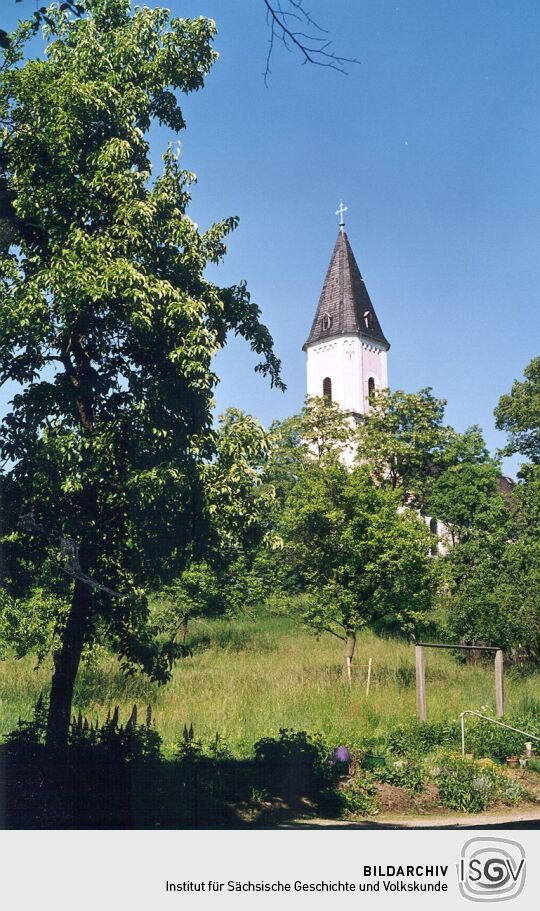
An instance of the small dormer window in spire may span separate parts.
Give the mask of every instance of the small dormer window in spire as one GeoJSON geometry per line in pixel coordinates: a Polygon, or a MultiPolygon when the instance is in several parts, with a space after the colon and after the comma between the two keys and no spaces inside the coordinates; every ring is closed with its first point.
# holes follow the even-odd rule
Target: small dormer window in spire
{"type": "Polygon", "coordinates": [[[324,331],[328,331],[331,327],[332,323],[332,318],[327,312],[323,317],[321,321],[322,330],[324,331]]]}
{"type": "Polygon", "coordinates": [[[372,315],[371,311],[367,310],[366,310],[363,315],[365,326],[368,331],[372,326],[372,315]]]}

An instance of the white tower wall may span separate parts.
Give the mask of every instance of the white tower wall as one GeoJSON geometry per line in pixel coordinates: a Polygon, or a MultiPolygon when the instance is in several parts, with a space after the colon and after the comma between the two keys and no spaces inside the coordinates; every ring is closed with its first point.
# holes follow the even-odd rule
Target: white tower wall
{"type": "Polygon", "coordinates": [[[387,353],[384,347],[373,341],[349,336],[342,336],[311,346],[307,347],[307,395],[312,396],[323,396],[323,383],[326,378],[330,378],[332,399],[344,410],[359,415],[364,414],[368,408],[369,394],[369,379],[373,378],[376,389],[386,388],[388,383],[387,368],[387,353]]]}

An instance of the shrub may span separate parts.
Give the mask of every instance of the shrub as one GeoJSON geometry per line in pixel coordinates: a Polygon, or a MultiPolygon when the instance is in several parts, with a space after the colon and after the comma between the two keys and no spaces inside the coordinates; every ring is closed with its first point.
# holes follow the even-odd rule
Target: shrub
{"type": "Polygon", "coordinates": [[[456,746],[459,742],[459,726],[456,722],[444,723],[431,723],[414,721],[406,725],[401,725],[389,733],[387,740],[389,751],[397,755],[423,756],[431,752],[439,746],[456,746]]]}
{"type": "Polygon", "coordinates": [[[373,782],[369,774],[365,774],[361,777],[355,777],[349,780],[344,787],[340,788],[339,793],[341,804],[341,810],[345,815],[358,816],[367,816],[376,814],[378,811],[378,806],[376,792],[373,782]]]}
{"type": "Polygon", "coordinates": [[[385,766],[373,769],[373,777],[377,780],[397,787],[401,787],[414,793],[419,793],[424,789],[425,769],[417,759],[402,759],[385,766]]]}
{"type": "Polygon", "coordinates": [[[322,794],[339,779],[339,764],[332,765],[328,758],[328,751],[321,736],[302,731],[295,731],[287,729],[280,729],[278,737],[260,739],[255,745],[255,763],[260,767],[267,785],[290,801],[303,797],[320,799],[322,794]]]}
{"type": "Polygon", "coordinates": [[[178,741],[175,753],[175,758],[179,761],[187,765],[202,762],[207,764],[224,762],[228,761],[232,758],[232,754],[221,736],[217,732],[214,738],[204,741],[195,738],[193,726],[191,723],[189,730],[185,724],[183,731],[182,738],[178,741]]]}
{"type": "MultiPolygon", "coordinates": [[[[399,756],[424,756],[433,752],[439,747],[458,748],[461,742],[460,724],[456,721],[445,723],[433,723],[414,721],[406,725],[401,725],[389,733],[387,742],[390,752],[399,756]]],[[[465,740],[467,752],[478,758],[489,758],[503,763],[510,755],[522,755],[527,737],[480,719],[469,717],[465,723],[465,740]]],[[[504,720],[512,726],[529,732],[530,734],[540,736],[540,721],[538,717],[517,715],[504,720]]]]}
{"type": "Polygon", "coordinates": [[[492,771],[485,766],[481,768],[478,763],[467,759],[457,758],[455,759],[447,759],[443,764],[437,777],[439,795],[443,804],[450,808],[467,812],[482,811],[495,796],[496,791],[495,782],[492,771]]]}
{"type": "Polygon", "coordinates": [[[30,720],[19,720],[17,729],[7,734],[5,739],[7,751],[6,755],[15,761],[35,763],[43,753],[47,721],[47,705],[41,693],[36,703],[30,720]]]}
{"type": "Polygon", "coordinates": [[[457,756],[443,758],[435,774],[440,798],[443,804],[449,808],[466,812],[479,812],[485,810],[487,806],[497,800],[514,805],[527,797],[527,793],[518,782],[509,778],[489,760],[473,760],[457,756]]]}
{"type": "MultiPolygon", "coordinates": [[[[479,757],[488,757],[503,763],[509,756],[520,755],[524,752],[524,744],[529,738],[525,735],[516,733],[499,726],[478,719],[474,721],[467,719],[465,741],[467,751],[479,757]]],[[[504,720],[510,725],[538,736],[540,732],[540,726],[538,718],[515,716],[504,720]]]]}
{"type": "MultiPolygon", "coordinates": [[[[137,724],[137,708],[134,706],[130,717],[124,726],[119,724],[118,709],[101,725],[97,722],[91,723],[79,713],[78,718],[73,718],[69,728],[68,749],[70,761],[76,762],[92,753],[97,763],[102,759],[123,764],[138,761],[159,760],[161,753],[161,737],[151,724],[151,710],[148,706],[145,724],[137,724]]],[[[20,721],[16,730],[7,735],[6,740],[9,754],[14,755],[32,747],[44,747],[48,707],[42,693],[36,703],[31,721],[20,721]]]]}
{"type": "Polygon", "coordinates": [[[263,738],[256,743],[254,747],[256,761],[272,764],[309,765],[315,767],[324,767],[327,756],[327,750],[320,735],[312,734],[305,731],[295,731],[288,729],[280,729],[278,737],[263,738]]]}

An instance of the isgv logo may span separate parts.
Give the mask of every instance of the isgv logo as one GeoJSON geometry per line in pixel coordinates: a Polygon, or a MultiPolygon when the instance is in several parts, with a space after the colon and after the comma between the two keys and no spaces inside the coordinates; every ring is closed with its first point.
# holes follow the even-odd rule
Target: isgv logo
{"type": "Polygon", "coordinates": [[[458,865],[458,880],[460,893],[466,900],[481,902],[498,902],[512,899],[519,895],[524,887],[526,875],[526,858],[524,848],[516,841],[499,838],[478,838],[469,839],[463,847],[458,865]]]}

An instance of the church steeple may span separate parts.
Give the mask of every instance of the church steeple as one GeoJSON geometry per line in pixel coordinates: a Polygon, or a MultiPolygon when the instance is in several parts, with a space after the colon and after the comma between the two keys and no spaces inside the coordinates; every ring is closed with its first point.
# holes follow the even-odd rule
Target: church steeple
{"type": "Polygon", "coordinates": [[[303,347],[304,350],[325,340],[341,336],[355,336],[370,339],[384,346],[386,351],[391,347],[384,335],[342,223],[336,241],[309,336],[303,347]]]}
{"type": "Polygon", "coordinates": [[[307,354],[307,393],[311,396],[326,396],[337,402],[341,408],[358,418],[368,410],[372,392],[387,386],[387,355],[390,345],[383,332],[346,234],[343,217],[346,207],[341,203],[336,213],[340,218],[340,228],[309,335],[303,347],[307,354]]]}

